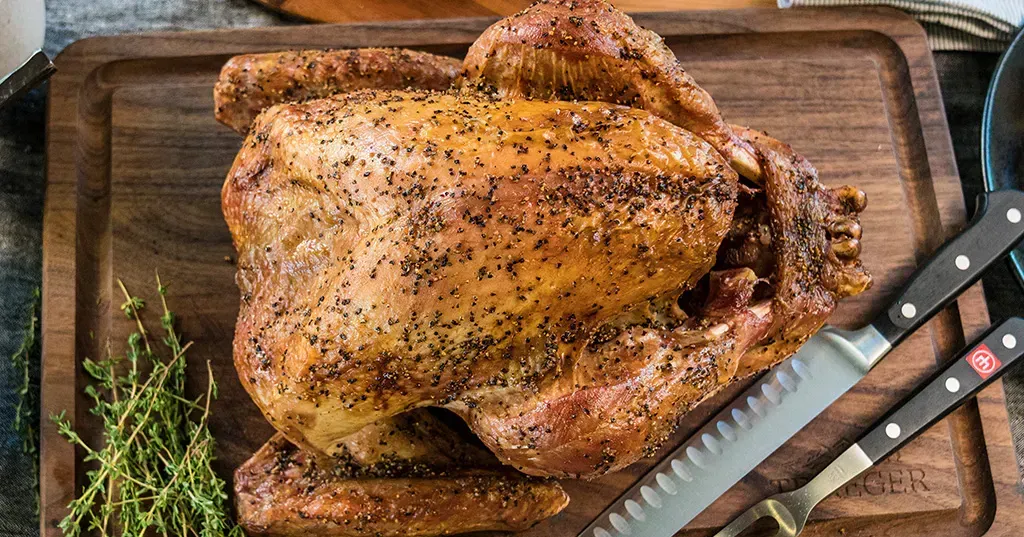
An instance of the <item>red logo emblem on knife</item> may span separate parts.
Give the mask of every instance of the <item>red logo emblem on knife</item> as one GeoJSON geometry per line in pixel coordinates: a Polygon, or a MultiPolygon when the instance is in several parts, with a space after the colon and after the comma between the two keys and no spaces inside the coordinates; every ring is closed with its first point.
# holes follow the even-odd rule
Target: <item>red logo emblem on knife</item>
{"type": "Polygon", "coordinates": [[[981,344],[970,352],[967,356],[966,359],[969,364],[982,379],[986,379],[1002,365],[998,358],[991,351],[985,344],[981,344]]]}

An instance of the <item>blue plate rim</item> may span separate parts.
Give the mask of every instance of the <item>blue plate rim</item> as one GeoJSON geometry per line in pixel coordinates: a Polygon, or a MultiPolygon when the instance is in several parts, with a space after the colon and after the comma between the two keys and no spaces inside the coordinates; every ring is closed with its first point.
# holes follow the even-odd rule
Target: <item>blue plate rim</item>
{"type": "MultiPolygon", "coordinates": [[[[984,105],[981,129],[981,150],[983,185],[987,193],[998,190],[999,186],[997,183],[989,154],[990,150],[991,126],[996,89],[1011,58],[1024,53],[1024,30],[1021,30],[1015,37],[998,62],[988,89],[984,105]]],[[[1019,283],[1024,287],[1024,252],[1015,248],[1010,252],[1009,259],[1015,275],[1019,283]]]]}

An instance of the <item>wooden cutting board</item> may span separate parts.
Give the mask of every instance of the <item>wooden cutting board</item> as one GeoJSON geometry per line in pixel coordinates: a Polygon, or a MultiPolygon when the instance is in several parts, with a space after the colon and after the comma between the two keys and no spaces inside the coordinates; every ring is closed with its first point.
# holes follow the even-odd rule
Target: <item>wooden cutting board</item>
{"type": "MultiPolygon", "coordinates": [[[[108,340],[117,350],[132,327],[118,310],[117,276],[136,294],[152,299],[154,270],[169,284],[172,308],[180,315],[182,331],[196,343],[189,356],[199,385],[205,360],[211,360],[222,390],[210,424],[219,442],[217,469],[227,478],[272,432],[236,379],[231,359],[231,341],[238,302],[230,238],[220,212],[219,189],[242,139],[213,120],[211,90],[221,64],[232,54],[306,47],[405,46],[459,57],[493,18],[317,26],[93,38],[74,43],[57,58],[58,72],[50,83],[47,172],[48,182],[44,227],[43,415],[67,411],[78,429],[93,437],[98,427],[87,412],[81,358],[101,356],[108,340]]],[[[871,202],[863,217],[865,263],[875,275],[875,286],[862,296],[844,302],[832,319],[836,325],[852,327],[869,319],[922,258],[965,221],[964,206],[931,57],[920,26],[892,9],[682,12],[637,15],[639,23],[661,34],[698,81],[713,94],[730,121],[763,129],[788,142],[816,164],[828,185],[855,184],[867,191],[871,202]]],[[[995,535],[1020,535],[1024,514],[1000,384],[983,391],[981,398],[830,498],[813,513],[807,535],[978,535],[991,525],[995,535]]],[[[868,377],[691,524],[683,535],[705,535],[763,496],[793,487],[820,469],[912,386],[988,323],[981,290],[977,287],[889,356],[868,377]]],[[[42,442],[42,525],[44,536],[60,535],[55,526],[85,475],[76,453],[46,422],[42,442]]],[[[530,536],[572,536],[653,463],[653,459],[593,482],[565,481],[573,501],[566,511],[527,532],[530,536]]],[[[738,386],[688,415],[676,442],[742,387],[738,386]]]]}

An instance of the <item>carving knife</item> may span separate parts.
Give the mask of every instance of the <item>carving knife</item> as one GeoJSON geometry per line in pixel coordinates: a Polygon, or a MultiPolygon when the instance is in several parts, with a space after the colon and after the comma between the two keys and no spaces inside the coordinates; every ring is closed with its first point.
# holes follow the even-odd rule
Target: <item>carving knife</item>
{"type": "Polygon", "coordinates": [[[992,327],[957,357],[948,362],[915,390],[803,487],[765,499],[740,515],[713,537],[737,537],[759,519],[771,517],[780,525],[775,537],[795,537],[802,532],[810,514],[816,505],[861,473],[880,462],[973,397],[982,389],[996,380],[1024,355],[1024,348],[1017,338],[1024,338],[1024,318],[1014,317],[992,327]]]}
{"type": "Polygon", "coordinates": [[[1009,252],[1024,236],[1024,191],[1005,190],[979,195],[977,212],[965,230],[941,247],[912,274],[894,300],[867,326],[851,331],[826,326],[811,338],[792,356],[776,365],[624,493],[581,532],[578,537],[671,537],[867,374],[884,355],[977,280],[986,269],[1009,252]]]}

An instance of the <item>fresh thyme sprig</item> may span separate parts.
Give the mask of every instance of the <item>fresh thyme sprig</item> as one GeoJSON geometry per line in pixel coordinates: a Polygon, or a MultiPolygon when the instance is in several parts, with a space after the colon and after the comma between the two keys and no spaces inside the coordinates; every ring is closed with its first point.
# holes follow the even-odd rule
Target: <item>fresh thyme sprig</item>
{"type": "Polygon", "coordinates": [[[183,343],[174,326],[175,316],[167,307],[165,288],[157,275],[157,286],[163,312],[160,319],[164,334],[162,342],[171,357],[163,360],[154,352],[139,312],[146,306],[142,300],[129,294],[122,282],[117,281],[126,301],[121,307],[126,316],[136,322],[137,330],[129,336],[125,356],[115,358],[108,350],[108,358],[101,361],[83,360],[84,370],[95,380],[85,390],[95,403],[90,412],[102,421],[104,444],[102,448],[92,448],[75,432],[63,414],[51,417],[62,435],[85,451],[85,461],[96,465],[96,469],[87,472],[87,484],[76,499],[69,504],[70,513],[59,525],[66,536],[79,536],[85,528],[103,537],[116,535],[141,536],[151,533],[164,536],[241,537],[243,533],[227,514],[225,484],[213,470],[214,440],[207,426],[211,400],[218,395],[209,362],[207,362],[207,392],[193,400],[185,397],[186,355],[191,343],[183,343]]]}
{"type": "Polygon", "coordinates": [[[28,312],[28,320],[25,325],[23,339],[20,347],[11,357],[14,370],[21,373],[22,378],[17,391],[18,401],[15,406],[15,412],[12,426],[22,439],[22,451],[30,457],[32,465],[33,486],[36,514],[39,510],[39,454],[38,450],[39,440],[39,367],[37,334],[39,317],[40,289],[35,288],[28,312]]]}

